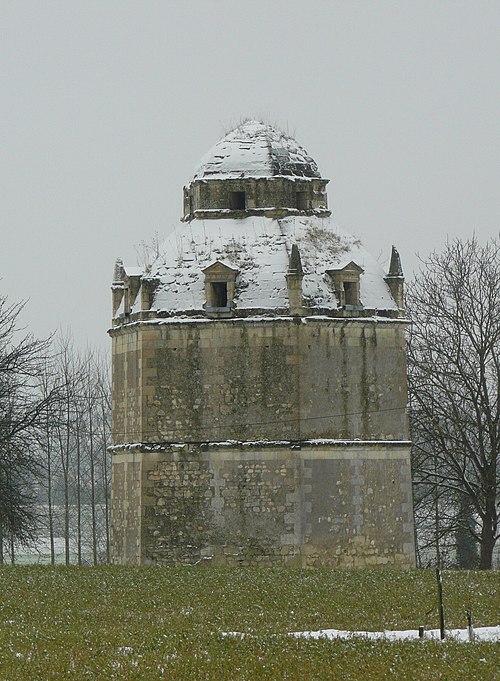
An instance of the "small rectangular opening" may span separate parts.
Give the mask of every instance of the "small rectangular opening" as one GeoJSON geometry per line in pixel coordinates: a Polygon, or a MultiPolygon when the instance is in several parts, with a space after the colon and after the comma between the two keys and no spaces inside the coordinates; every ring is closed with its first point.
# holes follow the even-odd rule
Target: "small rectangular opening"
{"type": "Polygon", "coordinates": [[[210,306],[213,307],[223,308],[227,307],[227,282],[215,282],[211,284],[212,299],[210,302],[210,306]]]}
{"type": "Polygon", "coordinates": [[[244,210],[246,206],[246,199],[244,191],[239,191],[235,192],[231,192],[231,210],[244,210]]]}
{"type": "Polygon", "coordinates": [[[307,210],[308,208],[308,193],[304,191],[297,191],[296,194],[296,208],[299,210],[307,210]]]}
{"type": "Polygon", "coordinates": [[[344,287],[345,305],[351,305],[355,306],[359,304],[358,295],[358,288],[356,282],[344,282],[344,287]]]}

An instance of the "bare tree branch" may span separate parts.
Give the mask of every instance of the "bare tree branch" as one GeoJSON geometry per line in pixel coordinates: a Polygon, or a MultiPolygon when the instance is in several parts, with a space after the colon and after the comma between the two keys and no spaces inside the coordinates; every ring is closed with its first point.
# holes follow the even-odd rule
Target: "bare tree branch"
{"type": "MultiPolygon", "coordinates": [[[[481,529],[477,532],[472,521],[467,521],[467,531],[474,537],[479,537],[481,568],[491,567],[493,550],[498,534],[499,501],[500,411],[500,246],[494,239],[482,247],[474,237],[466,241],[457,240],[447,243],[443,252],[431,254],[408,289],[407,304],[413,323],[409,345],[409,382],[411,402],[411,419],[414,443],[413,462],[416,487],[445,491],[457,513],[466,514],[467,507],[473,509],[481,529]]],[[[432,495],[417,494],[422,508],[433,500],[432,495]]]]}

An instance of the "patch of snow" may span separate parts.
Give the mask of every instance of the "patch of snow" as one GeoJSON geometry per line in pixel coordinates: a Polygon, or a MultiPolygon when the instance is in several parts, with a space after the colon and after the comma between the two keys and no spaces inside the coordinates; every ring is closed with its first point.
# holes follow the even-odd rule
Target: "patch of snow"
{"type": "Polygon", "coordinates": [[[292,176],[303,178],[320,178],[316,163],[292,137],[265,124],[252,120],[242,124],[227,134],[224,138],[217,142],[201,160],[194,174],[194,179],[255,177],[292,176]]]}
{"type": "Polygon", "coordinates": [[[144,273],[144,268],[140,266],[124,266],[124,270],[126,275],[130,277],[138,276],[142,276],[144,273]]]}
{"type": "MultiPolygon", "coordinates": [[[[351,639],[355,637],[359,637],[374,640],[399,641],[419,640],[419,630],[412,630],[392,631],[388,630],[382,631],[351,631],[331,629],[322,629],[324,630],[313,631],[293,632],[291,635],[298,638],[309,638],[316,639],[325,638],[330,640],[341,639],[351,639]]],[[[500,626],[492,626],[490,627],[480,627],[474,628],[474,641],[493,642],[500,642],[500,626]]],[[[451,630],[446,630],[446,636],[445,640],[453,640],[461,642],[469,642],[469,634],[468,629],[453,629],[451,630]]],[[[440,629],[424,630],[424,640],[429,640],[440,641],[440,629]]]]}
{"type": "MultiPolygon", "coordinates": [[[[297,638],[337,640],[344,639],[363,638],[373,640],[381,640],[394,642],[399,641],[410,641],[419,640],[419,630],[409,630],[393,631],[389,630],[379,631],[356,631],[328,629],[313,631],[292,632],[288,635],[297,638]]],[[[500,642],[500,625],[487,627],[478,627],[473,629],[473,641],[493,643],[500,642]]],[[[468,628],[447,630],[444,641],[470,642],[468,628]]],[[[424,641],[440,641],[440,629],[424,630],[424,641]]],[[[243,638],[249,635],[242,632],[232,631],[230,632],[220,632],[221,636],[226,637],[243,638]]]]}
{"type": "Polygon", "coordinates": [[[117,652],[120,654],[124,655],[128,655],[134,652],[134,650],[132,647],[128,646],[121,646],[117,648],[117,652]]]}
{"type": "MultiPolygon", "coordinates": [[[[323,439],[319,438],[315,439],[296,441],[286,440],[266,440],[244,441],[236,440],[214,441],[207,441],[202,443],[210,448],[228,448],[243,447],[241,448],[276,447],[304,448],[317,446],[356,447],[377,446],[382,445],[388,447],[410,446],[412,441],[406,440],[364,440],[356,439],[352,440],[340,439],[323,439]]],[[[127,450],[160,451],[174,449],[187,449],[190,443],[160,443],[137,442],[131,443],[118,444],[108,447],[108,451],[112,453],[127,450]]]]}

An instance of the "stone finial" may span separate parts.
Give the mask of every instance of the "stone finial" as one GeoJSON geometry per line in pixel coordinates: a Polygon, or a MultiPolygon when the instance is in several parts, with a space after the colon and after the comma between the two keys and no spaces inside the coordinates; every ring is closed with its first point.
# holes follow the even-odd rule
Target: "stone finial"
{"type": "Polygon", "coordinates": [[[289,307],[291,315],[299,315],[303,314],[303,303],[302,286],[303,272],[299,250],[296,244],[292,245],[289,261],[288,271],[286,275],[289,303],[289,307]]]}
{"type": "Polygon", "coordinates": [[[393,244],[392,248],[390,264],[389,269],[388,276],[393,276],[402,277],[403,275],[400,256],[398,251],[393,244]]]}
{"type": "Polygon", "coordinates": [[[294,275],[292,274],[303,276],[303,272],[300,255],[297,244],[293,244],[292,247],[291,254],[289,258],[289,266],[288,273],[294,275]]]}
{"type": "Polygon", "coordinates": [[[124,271],[123,262],[121,258],[117,258],[114,267],[113,279],[113,283],[122,283],[124,278],[124,271]]]}
{"type": "Polygon", "coordinates": [[[113,280],[111,288],[112,292],[112,315],[114,318],[121,305],[124,297],[125,291],[124,282],[125,272],[122,259],[117,258],[114,268],[113,276],[113,280]]]}
{"type": "Polygon", "coordinates": [[[394,300],[400,310],[404,310],[404,277],[400,257],[396,248],[392,245],[391,257],[388,275],[384,278],[388,285],[394,300]]]}

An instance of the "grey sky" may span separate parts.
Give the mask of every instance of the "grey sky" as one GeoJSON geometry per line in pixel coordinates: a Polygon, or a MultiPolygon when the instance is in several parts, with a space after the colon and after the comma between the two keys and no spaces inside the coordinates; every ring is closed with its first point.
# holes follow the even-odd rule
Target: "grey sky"
{"type": "Polygon", "coordinates": [[[289,130],[316,160],[323,176],[331,178],[328,200],[339,225],[360,237],[375,256],[385,260],[393,243],[399,248],[407,276],[417,264],[415,253],[442,247],[447,236],[467,237],[474,231],[483,240],[498,234],[500,225],[499,2],[373,1],[230,0],[190,2],[103,0],[2,2],[0,6],[0,51],[2,119],[0,291],[14,301],[30,299],[22,320],[39,337],[70,326],[78,343],[105,346],[110,313],[110,285],[115,257],[136,265],[135,244],[165,230],[181,213],[182,190],[200,157],[232,126],[245,117],[259,117],[289,130]]]}

